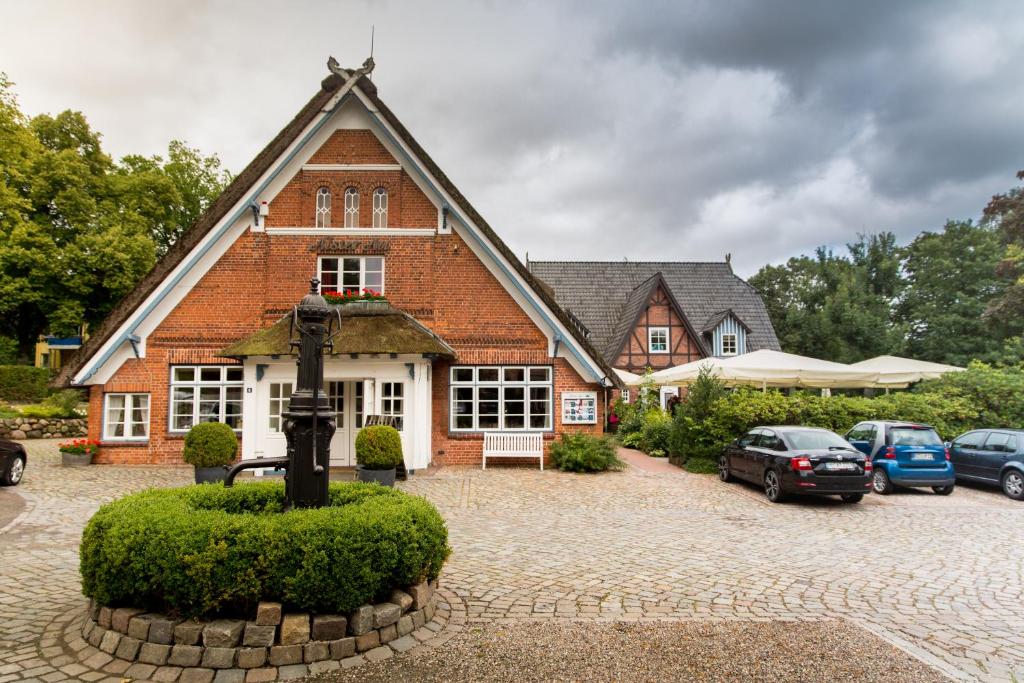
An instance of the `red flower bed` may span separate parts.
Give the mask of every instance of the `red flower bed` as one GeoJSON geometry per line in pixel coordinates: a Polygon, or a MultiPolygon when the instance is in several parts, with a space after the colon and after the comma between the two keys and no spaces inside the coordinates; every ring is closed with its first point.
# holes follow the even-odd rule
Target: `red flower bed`
{"type": "Polygon", "coordinates": [[[60,443],[58,447],[60,452],[76,454],[85,454],[94,455],[99,451],[100,442],[95,440],[83,439],[77,439],[69,442],[60,443]]]}
{"type": "Polygon", "coordinates": [[[363,290],[353,289],[348,289],[337,291],[330,290],[321,292],[329,304],[341,304],[360,301],[387,301],[386,297],[382,294],[374,290],[365,287],[363,290]]]}

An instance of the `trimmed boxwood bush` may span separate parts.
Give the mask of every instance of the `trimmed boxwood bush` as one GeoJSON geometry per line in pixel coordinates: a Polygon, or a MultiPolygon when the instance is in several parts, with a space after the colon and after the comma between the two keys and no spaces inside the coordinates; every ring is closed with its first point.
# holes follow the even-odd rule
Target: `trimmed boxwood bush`
{"type": "Polygon", "coordinates": [[[194,425],[184,439],[183,459],[187,463],[199,468],[220,467],[230,464],[234,459],[238,450],[238,439],[231,427],[226,424],[217,422],[205,422],[194,425]]]}
{"type": "Polygon", "coordinates": [[[621,470],[625,464],[618,458],[615,444],[611,439],[595,437],[584,433],[563,433],[560,440],[554,441],[551,446],[551,454],[555,466],[562,471],[579,472],[596,472],[610,470],[621,470]]]}
{"type": "Polygon", "coordinates": [[[449,553],[446,525],[437,511],[427,500],[373,484],[331,483],[329,507],[283,511],[284,485],[278,482],[240,484],[227,489],[220,484],[144,491],[102,506],[85,527],[80,548],[80,567],[85,595],[107,606],[131,606],[184,617],[251,616],[259,600],[280,601],[287,609],[324,613],[346,613],[363,604],[385,599],[394,587],[404,587],[437,577],[449,553]]]}
{"type": "Polygon", "coordinates": [[[372,470],[388,470],[396,468],[403,459],[402,445],[399,432],[393,427],[385,425],[375,425],[362,428],[357,435],[355,443],[357,463],[365,469],[372,470]]]}

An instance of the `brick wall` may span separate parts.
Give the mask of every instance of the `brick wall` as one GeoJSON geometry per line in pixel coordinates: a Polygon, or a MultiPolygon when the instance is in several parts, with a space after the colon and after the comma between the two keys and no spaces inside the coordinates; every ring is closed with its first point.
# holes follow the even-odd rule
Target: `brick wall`
{"type": "Polygon", "coordinates": [[[627,339],[613,365],[641,375],[649,366],[655,370],[674,366],[700,359],[702,355],[698,343],[689,335],[680,316],[663,288],[659,285],[652,293],[646,307],[627,339]],[[669,327],[669,353],[650,353],[648,346],[648,331],[649,327],[669,327]]]}
{"type": "MultiPolygon", "coordinates": [[[[235,364],[233,360],[216,357],[216,352],[240,338],[269,325],[287,313],[309,289],[309,278],[316,274],[318,256],[348,251],[385,257],[385,293],[393,305],[412,314],[456,349],[461,364],[550,364],[545,336],[457,234],[401,237],[346,237],[341,233],[324,242],[322,237],[247,232],[239,238],[147,339],[147,358],[127,361],[107,384],[90,390],[90,438],[101,438],[103,392],[146,392],[150,394],[150,439],[144,444],[105,444],[95,461],[121,463],[181,463],[182,435],[167,435],[170,364],[235,364]]],[[[300,172],[272,204],[269,225],[312,226],[317,184],[328,182],[340,189],[333,207],[340,222],[341,193],[346,183],[359,183],[362,188],[390,182],[389,216],[401,216],[401,227],[436,227],[437,210],[404,172],[329,172],[338,176],[300,172]]],[[[447,363],[434,363],[433,454],[436,462],[469,463],[481,461],[482,436],[448,435],[447,363]]],[[[315,163],[395,163],[368,131],[338,131],[314,156],[315,163]]],[[[554,417],[557,430],[561,430],[559,409],[561,391],[600,390],[582,380],[566,361],[559,359],[555,365],[554,417]]],[[[599,394],[601,416],[596,427],[570,427],[599,433],[603,424],[603,397],[599,394]]]]}

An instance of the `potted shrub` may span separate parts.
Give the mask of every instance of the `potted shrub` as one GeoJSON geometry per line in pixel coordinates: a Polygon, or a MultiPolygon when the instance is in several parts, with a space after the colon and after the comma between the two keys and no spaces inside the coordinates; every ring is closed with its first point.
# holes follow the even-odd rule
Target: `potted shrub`
{"type": "Polygon", "coordinates": [[[234,461],[238,450],[238,440],[233,430],[227,424],[216,422],[204,422],[192,426],[185,438],[183,456],[185,462],[194,466],[196,484],[224,481],[227,471],[227,466],[234,461]]]}
{"type": "Polygon", "coordinates": [[[355,442],[358,480],[365,482],[377,482],[386,486],[394,486],[397,465],[403,461],[403,455],[400,434],[394,427],[383,425],[377,425],[362,428],[359,432],[355,442]]]}
{"type": "Polygon", "coordinates": [[[61,454],[62,465],[67,466],[77,466],[90,465],[93,457],[98,451],[100,445],[99,441],[84,439],[77,439],[72,441],[59,444],[58,448],[61,454]]]}

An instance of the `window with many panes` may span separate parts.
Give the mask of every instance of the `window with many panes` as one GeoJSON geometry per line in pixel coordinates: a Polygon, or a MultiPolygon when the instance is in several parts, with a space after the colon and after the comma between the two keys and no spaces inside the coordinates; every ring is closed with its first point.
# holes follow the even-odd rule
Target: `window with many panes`
{"type": "Polygon", "coordinates": [[[319,257],[319,277],[323,291],[337,291],[370,289],[378,293],[384,293],[384,257],[319,257]]]}
{"type": "Polygon", "coordinates": [[[315,226],[319,228],[330,227],[331,203],[331,195],[330,190],[326,187],[322,187],[318,189],[316,196],[316,205],[315,226]]]}
{"type": "Polygon", "coordinates": [[[201,422],[223,422],[237,431],[242,427],[243,368],[239,366],[171,366],[171,391],[170,432],[182,432],[201,422]]]}
{"type": "Polygon", "coordinates": [[[388,225],[388,196],[387,191],[381,187],[375,190],[373,194],[373,220],[372,224],[374,228],[386,228],[388,225]]]}
{"type": "Polygon", "coordinates": [[[653,327],[648,330],[649,353],[669,353],[669,329],[666,327],[653,327]]]}
{"type": "Polygon", "coordinates": [[[451,431],[518,430],[550,430],[552,426],[553,375],[551,366],[455,366],[450,369],[450,427],[451,431]]]}
{"type": "Polygon", "coordinates": [[[277,432],[281,432],[283,427],[283,414],[288,410],[290,403],[290,398],[293,392],[293,386],[291,382],[281,383],[275,382],[270,384],[269,411],[268,409],[269,421],[268,427],[270,431],[277,432]]]}
{"type": "Polygon", "coordinates": [[[357,189],[353,187],[346,188],[344,196],[344,227],[349,228],[353,228],[358,227],[359,203],[359,194],[357,189]]]}
{"type": "Polygon", "coordinates": [[[404,382],[382,382],[381,387],[381,414],[394,417],[395,419],[395,428],[401,431],[403,430],[405,397],[404,396],[404,382]]]}
{"type": "Polygon", "coordinates": [[[105,395],[104,423],[103,436],[104,440],[139,440],[148,439],[149,413],[149,394],[115,393],[105,395]]]}
{"type": "Polygon", "coordinates": [[[737,355],[738,343],[737,335],[733,333],[723,333],[722,338],[722,353],[724,356],[737,355]]]}

